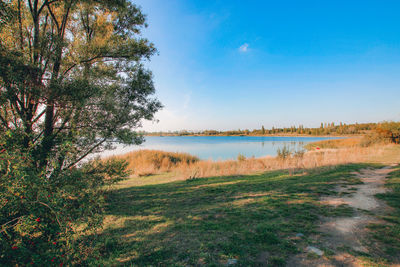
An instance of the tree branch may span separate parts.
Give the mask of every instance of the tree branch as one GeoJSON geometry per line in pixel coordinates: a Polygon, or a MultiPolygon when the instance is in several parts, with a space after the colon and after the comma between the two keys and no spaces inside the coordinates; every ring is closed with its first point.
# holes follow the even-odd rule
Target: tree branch
{"type": "Polygon", "coordinates": [[[45,0],[41,7],[39,8],[38,13],[40,13],[45,6],[48,5],[52,4],[53,3],[59,1],[57,0],[53,0],[51,1],[45,0]]]}
{"type": "Polygon", "coordinates": [[[41,118],[44,114],[45,112],[45,108],[41,113],[36,116],[32,121],[32,123],[34,123],[38,120],[40,119],[40,116],[41,118]]]}
{"type": "Polygon", "coordinates": [[[97,55],[89,59],[83,60],[78,63],[72,64],[65,72],[64,70],[63,76],[64,76],[75,67],[78,65],[91,62],[92,61],[99,58],[104,58],[100,55],[97,55]]]}
{"type": "MultiPolygon", "coordinates": [[[[27,215],[23,215],[21,216],[20,216],[9,221],[0,226],[2,228],[11,223],[22,218],[26,216],[27,215]]],[[[7,229],[2,229],[0,232],[1,233],[5,231],[7,229]]]]}
{"type": "Polygon", "coordinates": [[[108,138],[103,138],[100,142],[95,145],[82,155],[79,159],[74,162],[70,164],[65,168],[63,169],[67,169],[73,167],[75,165],[91,153],[97,148],[104,143],[107,139],[108,138]]]}
{"type": "Polygon", "coordinates": [[[56,212],[48,205],[42,202],[38,201],[32,203],[37,203],[42,205],[48,208],[48,210],[49,208],[52,213],[53,211],[53,215],[54,214],[58,224],[59,224],[60,228],[61,226],[61,224],[59,220],[56,212]]]}
{"type": "Polygon", "coordinates": [[[5,127],[8,129],[10,129],[9,125],[8,124],[8,123],[5,118],[4,119],[2,115],[0,115],[0,119],[5,127]]]}
{"type": "Polygon", "coordinates": [[[50,7],[48,2],[47,1],[46,6],[50,14],[53,19],[53,21],[55,22],[58,32],[60,29],[59,24],[56,17],[55,16],[50,7]]]}

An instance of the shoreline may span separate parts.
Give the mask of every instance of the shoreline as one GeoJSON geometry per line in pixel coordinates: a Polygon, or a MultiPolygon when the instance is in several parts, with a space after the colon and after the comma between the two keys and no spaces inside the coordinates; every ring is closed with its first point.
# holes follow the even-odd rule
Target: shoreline
{"type": "Polygon", "coordinates": [[[193,134],[189,135],[169,134],[162,135],[156,134],[145,134],[142,136],[149,137],[147,136],[158,137],[321,137],[326,138],[331,137],[338,138],[336,137],[351,138],[360,138],[364,136],[362,135],[298,135],[284,134],[264,135],[215,135],[211,135],[193,134]]]}
{"type": "MultiPolygon", "coordinates": [[[[237,161],[237,154],[231,158],[202,158],[192,152],[177,151],[167,150],[159,148],[147,148],[143,147],[143,148],[117,153],[111,153],[102,157],[106,158],[109,157],[115,157],[127,155],[131,153],[142,151],[153,152],[185,154],[199,158],[199,161],[210,161],[214,162],[233,161],[237,161]]],[[[353,142],[352,140],[357,138],[348,138],[341,136],[343,138],[339,138],[339,136],[272,136],[249,136],[252,137],[289,137],[312,138],[322,138],[333,137],[328,139],[309,141],[302,145],[303,152],[309,152],[317,149],[321,151],[327,148],[333,148],[331,147],[323,147],[317,148],[321,142],[335,142],[333,143],[343,142],[339,140],[349,140],[353,142]]],[[[267,154],[256,156],[243,156],[249,160],[250,158],[257,159],[262,159],[268,157],[277,157],[276,152],[272,154],[267,154]]],[[[165,137],[192,137],[197,135],[175,136],[162,136],[165,137]]],[[[229,137],[220,135],[218,136],[210,136],[213,137],[229,137]]],[[[268,143],[274,140],[266,140],[268,143]]],[[[160,137],[152,135],[149,137],[160,137]]],[[[361,139],[362,135],[357,137],[361,139]]],[[[108,151],[110,152],[113,151],[115,152],[115,150],[108,151]]],[[[238,155],[242,153],[239,151],[238,155]]],[[[263,140],[259,140],[260,142],[263,140]]]]}

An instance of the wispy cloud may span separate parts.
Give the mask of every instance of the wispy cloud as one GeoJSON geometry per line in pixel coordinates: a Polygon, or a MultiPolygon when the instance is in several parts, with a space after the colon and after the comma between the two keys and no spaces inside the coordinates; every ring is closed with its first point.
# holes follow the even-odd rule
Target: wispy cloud
{"type": "Polygon", "coordinates": [[[248,52],[249,48],[249,44],[247,43],[245,43],[239,47],[239,51],[244,53],[247,52],[248,52]]]}

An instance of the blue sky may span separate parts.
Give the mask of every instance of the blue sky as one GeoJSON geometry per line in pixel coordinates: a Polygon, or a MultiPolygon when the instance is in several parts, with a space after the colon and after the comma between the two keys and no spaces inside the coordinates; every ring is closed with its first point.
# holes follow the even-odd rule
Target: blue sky
{"type": "Polygon", "coordinates": [[[142,34],[156,44],[160,54],[153,57],[148,65],[153,72],[158,97],[165,106],[157,115],[159,123],[145,122],[144,129],[151,131],[215,129],[219,130],[260,128],[263,124],[266,128],[296,125],[319,126],[321,122],[375,122],[385,120],[400,120],[400,1],[317,1],[191,0],[134,0],[147,15],[149,27],[142,34]]]}

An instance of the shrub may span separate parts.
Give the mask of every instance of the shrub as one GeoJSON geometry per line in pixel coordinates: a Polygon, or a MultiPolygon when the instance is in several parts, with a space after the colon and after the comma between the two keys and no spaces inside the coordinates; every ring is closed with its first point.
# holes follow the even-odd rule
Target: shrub
{"type": "Polygon", "coordinates": [[[283,160],[291,156],[291,152],[289,148],[286,145],[281,148],[283,149],[279,148],[277,150],[277,157],[282,160],[283,160]]]}
{"type": "Polygon", "coordinates": [[[400,122],[381,122],[383,123],[379,123],[377,128],[376,131],[379,136],[384,139],[386,139],[393,143],[398,144],[400,143],[400,122]]]}
{"type": "Polygon", "coordinates": [[[396,122],[383,122],[378,124],[374,132],[370,133],[369,134],[364,136],[361,143],[362,146],[370,146],[374,144],[383,144],[392,143],[399,144],[400,142],[400,123],[396,122]]]}
{"type": "Polygon", "coordinates": [[[360,144],[360,146],[366,147],[371,146],[375,144],[385,144],[390,143],[389,139],[386,138],[380,135],[375,132],[376,133],[371,133],[364,136],[361,141],[360,144]]]}
{"type": "Polygon", "coordinates": [[[240,161],[245,161],[246,159],[246,158],[243,154],[239,153],[237,157],[237,160],[240,161]]]}
{"type": "Polygon", "coordinates": [[[128,174],[123,171],[126,165],[122,161],[93,162],[84,164],[81,168],[72,168],[52,177],[47,176],[45,172],[39,172],[31,158],[30,153],[16,149],[10,150],[1,145],[0,165],[0,265],[6,266],[13,265],[25,265],[32,264],[40,266],[61,265],[70,263],[75,264],[83,264],[93,256],[92,243],[89,239],[77,238],[78,236],[93,232],[101,225],[105,195],[105,186],[111,184],[128,174]]]}

